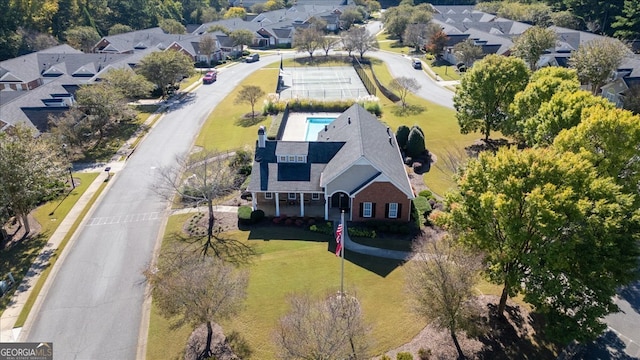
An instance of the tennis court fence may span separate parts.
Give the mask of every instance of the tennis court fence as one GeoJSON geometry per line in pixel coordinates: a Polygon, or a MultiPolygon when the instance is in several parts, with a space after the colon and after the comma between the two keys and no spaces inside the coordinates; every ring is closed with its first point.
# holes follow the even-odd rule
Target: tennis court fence
{"type": "Polygon", "coordinates": [[[293,99],[297,98],[302,99],[321,99],[326,100],[349,99],[356,99],[369,96],[369,93],[364,89],[317,89],[313,90],[290,90],[280,93],[280,99],[293,99]]]}

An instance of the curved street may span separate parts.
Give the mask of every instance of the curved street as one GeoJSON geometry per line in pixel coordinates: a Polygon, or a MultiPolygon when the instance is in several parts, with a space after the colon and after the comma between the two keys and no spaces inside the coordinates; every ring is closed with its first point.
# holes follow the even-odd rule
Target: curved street
{"type": "MultiPolygon", "coordinates": [[[[240,63],[222,70],[215,84],[199,87],[171,107],[150,131],[121,169],[114,168],[116,174],[84,222],[76,232],[75,241],[67,247],[64,262],[60,261],[40,296],[43,300],[34,307],[20,336],[19,341],[54,342],[56,349],[56,359],[135,359],[139,354],[139,340],[143,318],[146,284],[141,273],[151,260],[154,249],[159,240],[164,222],[169,213],[167,203],[152,192],[157,169],[173,164],[176,157],[189,151],[195,138],[208,115],[245,77],[264,66],[279,60],[279,55],[264,55],[261,61],[254,63],[240,63]]],[[[453,108],[453,93],[444,88],[424,72],[413,69],[409,57],[382,51],[365,54],[386,62],[393,77],[406,76],[417,80],[421,87],[417,95],[443,106],[453,108]]],[[[617,314],[606,319],[613,329],[624,328],[619,322],[624,320],[617,314]]],[[[630,337],[623,335],[623,339],[637,348],[637,334],[630,337]]],[[[294,57],[294,52],[282,53],[286,57],[294,57]]],[[[620,307],[629,311],[627,303],[620,307]]]]}

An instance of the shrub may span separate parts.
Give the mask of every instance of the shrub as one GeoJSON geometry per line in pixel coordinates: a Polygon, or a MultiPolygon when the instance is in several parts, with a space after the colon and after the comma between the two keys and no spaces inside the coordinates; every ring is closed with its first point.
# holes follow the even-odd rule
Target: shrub
{"type": "Polygon", "coordinates": [[[418,195],[424,197],[428,199],[432,199],[434,198],[433,193],[429,190],[423,190],[419,192],[418,195]]]}
{"type": "Polygon", "coordinates": [[[369,112],[379,117],[382,115],[382,107],[381,107],[379,102],[367,101],[362,104],[365,109],[369,112]]]}
{"type": "Polygon", "coordinates": [[[252,212],[252,208],[249,206],[244,205],[246,206],[240,206],[238,209],[238,214],[237,212],[239,222],[242,224],[250,224],[252,221],[252,216],[251,218],[252,212]]]}
{"type": "Polygon", "coordinates": [[[428,360],[430,359],[432,355],[432,351],[429,349],[420,348],[418,351],[418,356],[420,360],[428,360]]]}
{"type": "Polygon", "coordinates": [[[356,227],[350,227],[349,226],[348,231],[349,236],[356,237],[363,237],[372,238],[372,239],[376,237],[376,231],[371,229],[356,227]]]}
{"type": "Polygon", "coordinates": [[[401,352],[397,354],[396,359],[399,360],[413,360],[413,356],[411,353],[407,352],[401,352]]]}
{"type": "Polygon", "coordinates": [[[406,147],[410,130],[407,125],[403,125],[399,126],[396,132],[396,138],[398,145],[401,149],[405,149],[406,147]]]}
{"type": "Polygon", "coordinates": [[[310,226],[310,230],[314,232],[316,232],[328,235],[332,235],[333,233],[333,227],[331,223],[330,222],[326,222],[324,223],[320,223],[316,225],[315,224],[310,226]]]}
{"type": "Polygon", "coordinates": [[[413,200],[416,207],[420,214],[424,214],[428,212],[431,212],[432,209],[428,199],[426,197],[422,196],[418,196],[413,200]]]}
{"type": "Polygon", "coordinates": [[[262,221],[264,219],[265,215],[264,211],[259,209],[251,212],[251,219],[252,223],[258,223],[262,221]]]}
{"type": "Polygon", "coordinates": [[[414,127],[410,130],[406,146],[406,155],[414,157],[419,156],[426,150],[425,146],[425,142],[424,135],[420,129],[416,127],[414,127]]]}
{"type": "Polygon", "coordinates": [[[295,221],[291,218],[287,218],[284,222],[285,225],[289,226],[293,224],[294,222],[295,221]]]}

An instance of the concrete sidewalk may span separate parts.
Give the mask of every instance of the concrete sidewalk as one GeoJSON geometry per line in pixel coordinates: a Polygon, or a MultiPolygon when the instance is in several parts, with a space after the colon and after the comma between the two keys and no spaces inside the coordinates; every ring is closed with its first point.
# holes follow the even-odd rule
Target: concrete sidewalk
{"type": "MultiPolygon", "coordinates": [[[[19,341],[21,328],[14,328],[18,317],[43,271],[47,266],[51,255],[56,252],[62,241],[69,233],[73,226],[108,176],[105,170],[108,166],[112,177],[125,167],[127,158],[135,151],[134,145],[139,136],[144,138],[145,132],[138,132],[131,139],[127,140],[108,162],[85,164],[76,164],[73,170],[77,172],[96,172],[100,173],[78,200],[62,221],[27,272],[24,278],[13,295],[9,305],[0,318],[0,342],[14,342],[19,341]]],[[[145,125],[151,125],[160,117],[166,109],[173,105],[174,101],[178,101],[187,93],[191,91],[201,84],[201,80],[196,82],[177,95],[177,100],[164,101],[156,111],[145,121],[145,125]]],[[[56,272],[64,261],[65,251],[59,257],[54,266],[46,283],[42,288],[34,304],[34,310],[46,295],[48,287],[56,272]]],[[[71,248],[77,237],[72,236],[65,249],[71,248]]]]}
{"type": "MultiPolygon", "coordinates": [[[[43,248],[35,261],[27,272],[23,280],[19,285],[11,300],[9,307],[3,313],[0,319],[0,342],[13,342],[18,341],[21,328],[14,328],[16,321],[39,278],[43,270],[47,267],[50,257],[58,248],[63,239],[68,235],[74,224],[107,177],[107,175],[103,170],[89,186],[62,221],[47,243],[43,248]]],[[[43,291],[38,295],[39,301],[46,293],[43,287],[43,291]]],[[[72,237],[67,246],[71,247],[76,238],[72,237]]],[[[55,265],[62,264],[63,258],[61,255],[55,265]]],[[[54,277],[55,266],[50,275],[54,277]]]]}

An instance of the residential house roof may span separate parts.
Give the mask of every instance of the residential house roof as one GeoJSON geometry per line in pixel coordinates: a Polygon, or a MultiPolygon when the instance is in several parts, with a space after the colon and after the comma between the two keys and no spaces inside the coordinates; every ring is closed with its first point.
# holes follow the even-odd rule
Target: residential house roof
{"type": "Polygon", "coordinates": [[[353,166],[366,163],[375,169],[374,176],[359,180],[349,189],[343,189],[353,194],[375,179],[383,177],[392,183],[409,197],[414,197],[393,132],[357,103],[344,112],[319,133],[317,141],[265,141],[265,147],[257,147],[255,160],[248,190],[268,192],[321,191],[332,181],[353,166]],[[281,155],[303,155],[307,157],[306,163],[297,163],[277,162],[281,155]]]}

